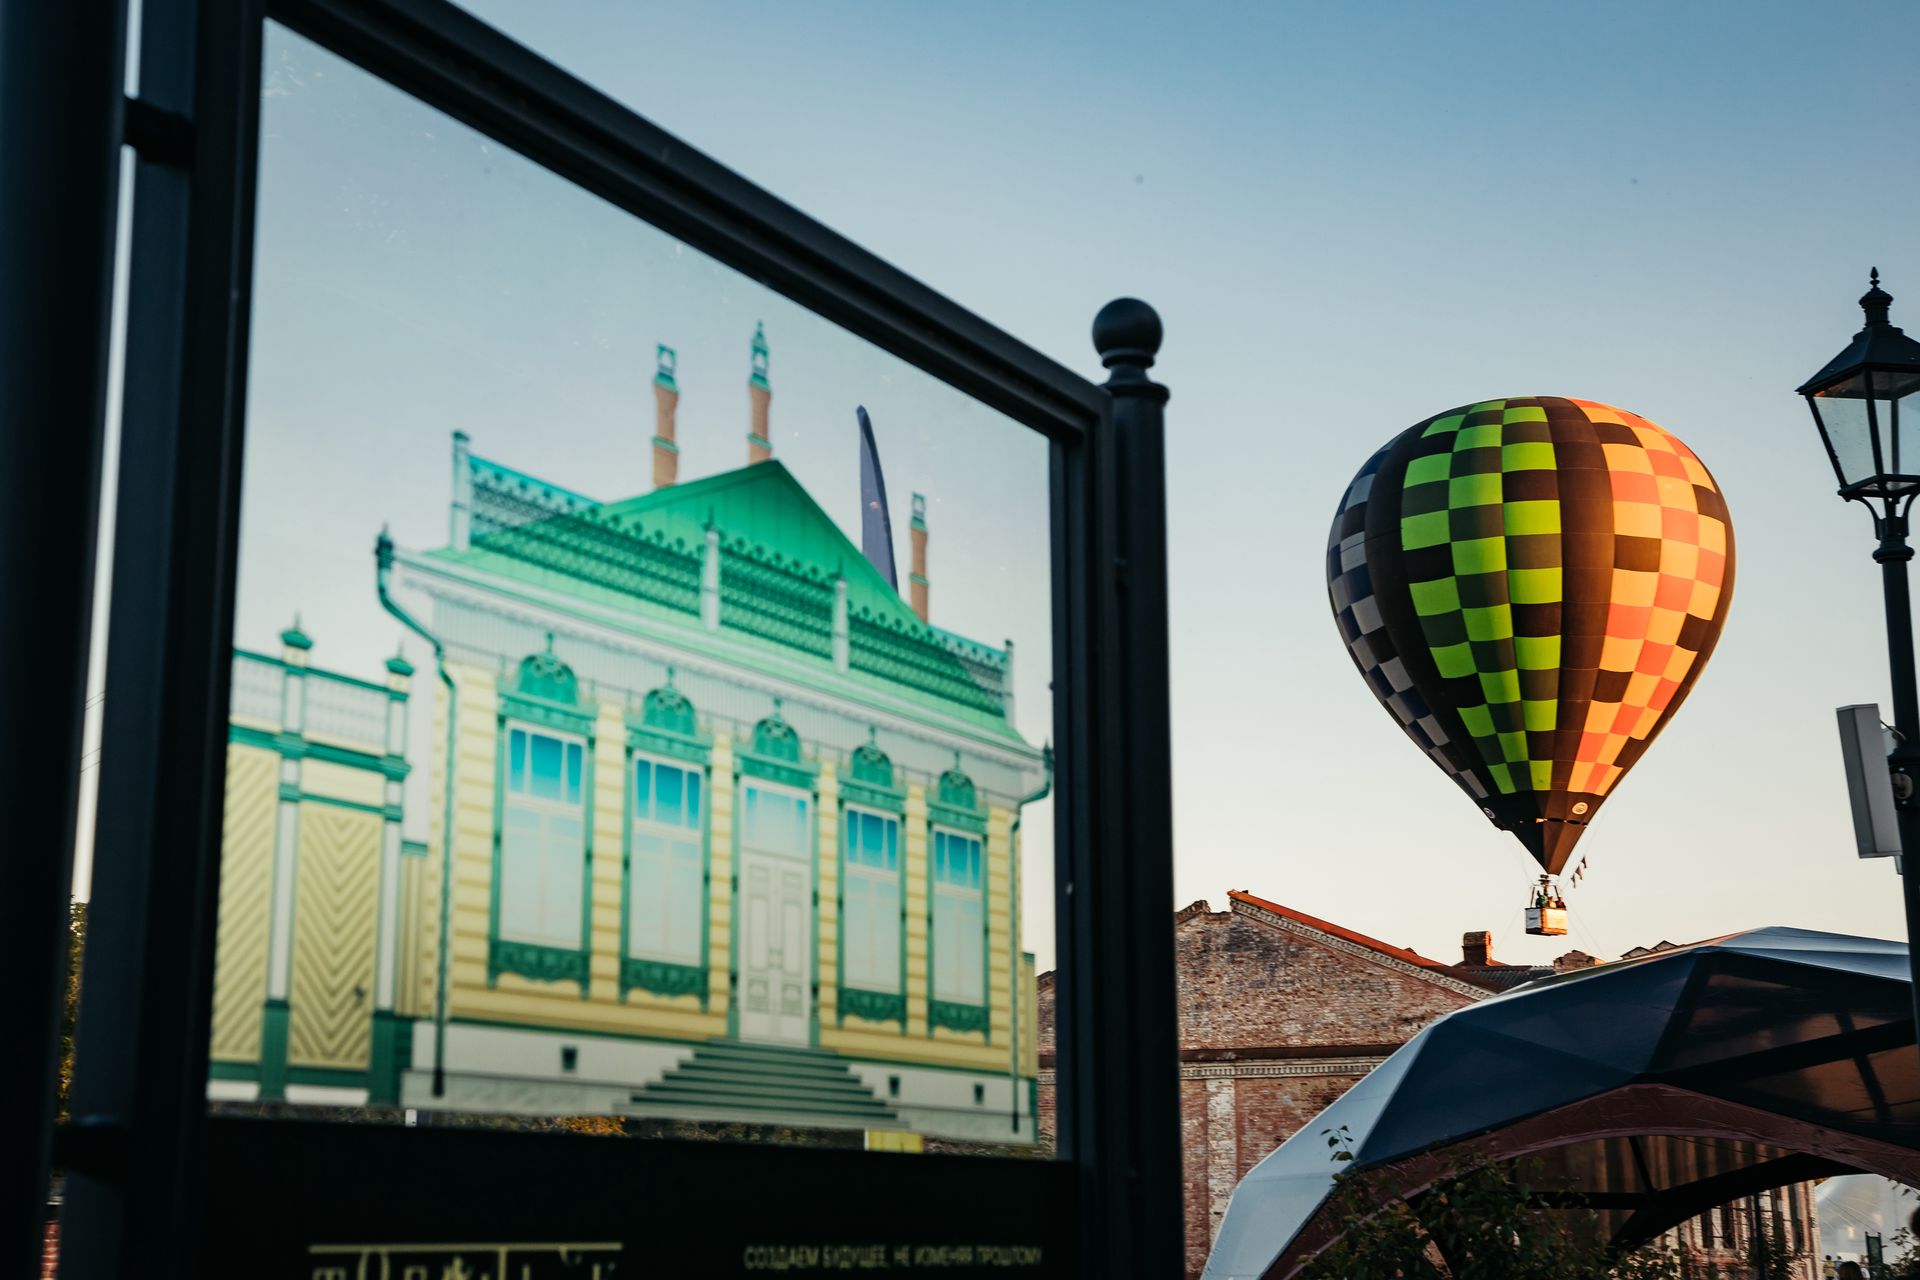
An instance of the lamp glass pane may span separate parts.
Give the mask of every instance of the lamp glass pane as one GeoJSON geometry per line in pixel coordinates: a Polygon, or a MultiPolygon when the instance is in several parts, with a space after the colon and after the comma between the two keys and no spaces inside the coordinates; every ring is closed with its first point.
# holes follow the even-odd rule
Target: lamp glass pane
{"type": "Polygon", "coordinates": [[[1920,464],[1920,383],[1916,383],[1897,399],[1882,401],[1879,407],[1882,413],[1889,413],[1890,423],[1887,429],[1894,434],[1895,442],[1893,470],[1903,474],[1912,474],[1920,464]]]}
{"type": "Polygon", "coordinates": [[[1828,392],[1815,397],[1814,403],[1824,432],[1837,460],[1843,486],[1855,484],[1878,473],[1874,455],[1866,399],[1855,396],[1837,395],[1828,392]]]}

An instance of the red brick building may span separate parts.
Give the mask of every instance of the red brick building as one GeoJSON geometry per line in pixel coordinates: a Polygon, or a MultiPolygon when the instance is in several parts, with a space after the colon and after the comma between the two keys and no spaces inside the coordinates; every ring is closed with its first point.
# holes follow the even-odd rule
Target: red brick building
{"type": "MultiPolygon", "coordinates": [[[[1198,1277],[1233,1188],[1250,1168],[1435,1017],[1491,994],[1487,986],[1467,979],[1445,964],[1243,892],[1232,892],[1227,911],[1215,912],[1202,900],[1175,915],[1188,1274],[1198,1277]]],[[[1039,1109],[1042,1133],[1050,1132],[1053,1118],[1052,974],[1039,982],[1040,1043],[1039,1109]]]]}
{"type": "MultiPolygon", "coordinates": [[[[1548,966],[1504,965],[1495,960],[1490,933],[1466,933],[1459,962],[1435,960],[1253,895],[1235,890],[1223,912],[1199,901],[1175,913],[1187,1273],[1198,1278],[1234,1187],[1250,1169],[1421,1029],[1441,1015],[1538,977],[1593,965],[1596,959],[1576,950],[1548,966]]],[[[1691,1221],[1670,1239],[1730,1275],[1747,1242],[1740,1209],[1691,1221]]],[[[1753,1215],[1770,1224],[1769,1201],[1782,1223],[1782,1237],[1803,1267],[1812,1267],[1811,1198],[1803,1186],[1757,1200],[1753,1215]]],[[[1053,974],[1038,978],[1039,1124],[1044,1136],[1054,1133],[1053,974]]]]}

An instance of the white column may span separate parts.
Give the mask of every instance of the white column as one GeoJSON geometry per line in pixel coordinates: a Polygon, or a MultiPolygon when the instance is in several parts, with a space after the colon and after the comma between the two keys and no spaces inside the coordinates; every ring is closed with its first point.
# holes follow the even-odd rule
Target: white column
{"type": "Polygon", "coordinates": [[[399,896],[401,825],[398,816],[403,786],[398,779],[389,779],[385,787],[385,802],[388,814],[383,824],[380,869],[380,895],[378,904],[375,988],[375,1010],[390,1011],[394,1006],[397,951],[397,907],[399,896]]]}
{"type": "Polygon", "coordinates": [[[846,673],[850,667],[849,589],[844,575],[837,574],[834,583],[834,599],[832,621],[832,651],[834,664],[837,672],[846,673]]]}
{"type": "Polygon", "coordinates": [[[701,615],[703,624],[709,632],[717,631],[720,624],[720,536],[718,528],[711,523],[707,526],[703,554],[701,590],[701,615]]]}
{"type": "Polygon", "coordinates": [[[470,548],[472,495],[473,491],[469,438],[464,431],[455,431],[452,436],[453,448],[452,454],[453,474],[452,495],[450,511],[450,548],[455,551],[466,551],[470,548]]]}
{"type": "Polygon", "coordinates": [[[282,757],[280,768],[273,885],[271,908],[267,995],[270,1000],[286,1001],[290,989],[293,911],[299,825],[300,760],[292,757],[282,757]]]}
{"type": "MultiPolygon", "coordinates": [[[[385,783],[378,908],[375,986],[375,1010],[391,1011],[394,1004],[398,955],[397,912],[400,889],[401,816],[404,792],[402,780],[391,776],[385,783]]],[[[406,750],[406,714],[412,668],[401,653],[387,661],[388,708],[386,751],[389,762],[404,760],[406,750]]]]}

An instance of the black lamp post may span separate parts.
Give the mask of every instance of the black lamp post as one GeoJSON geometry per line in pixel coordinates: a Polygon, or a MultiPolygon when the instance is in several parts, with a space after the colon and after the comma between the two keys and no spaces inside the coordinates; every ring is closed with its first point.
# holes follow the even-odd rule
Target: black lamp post
{"type": "Polygon", "coordinates": [[[1920,699],[1917,693],[1908,564],[1915,554],[1908,541],[1908,511],[1920,486],[1920,343],[1889,322],[1890,295],[1880,288],[1877,268],[1871,273],[1869,291],[1858,300],[1867,321],[1846,348],[1798,390],[1807,400],[1839,483],[1839,495],[1869,508],[1880,543],[1873,555],[1883,572],[1896,745],[1889,758],[1903,856],[1899,860],[1912,971],[1917,1031],[1920,1027],[1920,954],[1913,950],[1920,931],[1920,699]]]}

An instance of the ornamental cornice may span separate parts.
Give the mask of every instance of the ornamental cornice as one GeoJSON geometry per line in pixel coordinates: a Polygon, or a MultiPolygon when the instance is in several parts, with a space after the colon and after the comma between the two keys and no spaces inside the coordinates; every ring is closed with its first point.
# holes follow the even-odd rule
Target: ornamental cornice
{"type": "MultiPolygon", "coordinates": [[[[790,676],[771,671],[765,653],[741,651],[738,663],[713,657],[735,647],[720,637],[701,631],[697,642],[637,619],[602,619],[590,605],[551,598],[536,587],[518,582],[511,587],[483,580],[401,549],[395,560],[403,572],[403,584],[446,603],[483,609],[502,618],[592,641],[617,654],[655,662],[667,658],[683,677],[691,674],[747,687],[759,686],[771,695],[782,697],[789,707],[804,707],[878,726],[880,730],[950,752],[957,742],[970,755],[1023,774],[1039,765],[1041,752],[1023,741],[1017,745],[986,735],[972,725],[951,721],[936,710],[882,696],[865,687],[829,691],[814,681],[839,677],[817,672],[790,676]]],[[[483,651],[450,638],[449,647],[483,651]]],[[[827,744],[850,752],[858,742],[827,744]]]]}
{"type": "MultiPolygon", "coordinates": [[[[1363,1057],[1359,1058],[1308,1058],[1279,1061],[1245,1061],[1226,1063],[1182,1063],[1178,1071],[1179,1079],[1186,1080],[1286,1078],[1299,1077],[1364,1076],[1384,1062],[1385,1057],[1363,1057]]],[[[1057,1084],[1057,1068],[1048,1067],[1037,1070],[1036,1083],[1042,1086],[1052,1086],[1057,1084]]]]}
{"type": "Polygon", "coordinates": [[[1493,993],[1446,973],[1416,965],[1366,946],[1318,929],[1236,897],[1231,900],[1232,912],[1257,920],[1267,926],[1308,939],[1332,949],[1426,981],[1474,1000],[1484,999],[1493,993]]]}
{"type": "Polygon", "coordinates": [[[1179,1069],[1180,1079],[1241,1079],[1291,1077],[1365,1076],[1386,1059],[1378,1057],[1361,1058],[1319,1058],[1276,1061],[1247,1061],[1227,1063],[1196,1063],[1182,1064],[1179,1069]]]}

